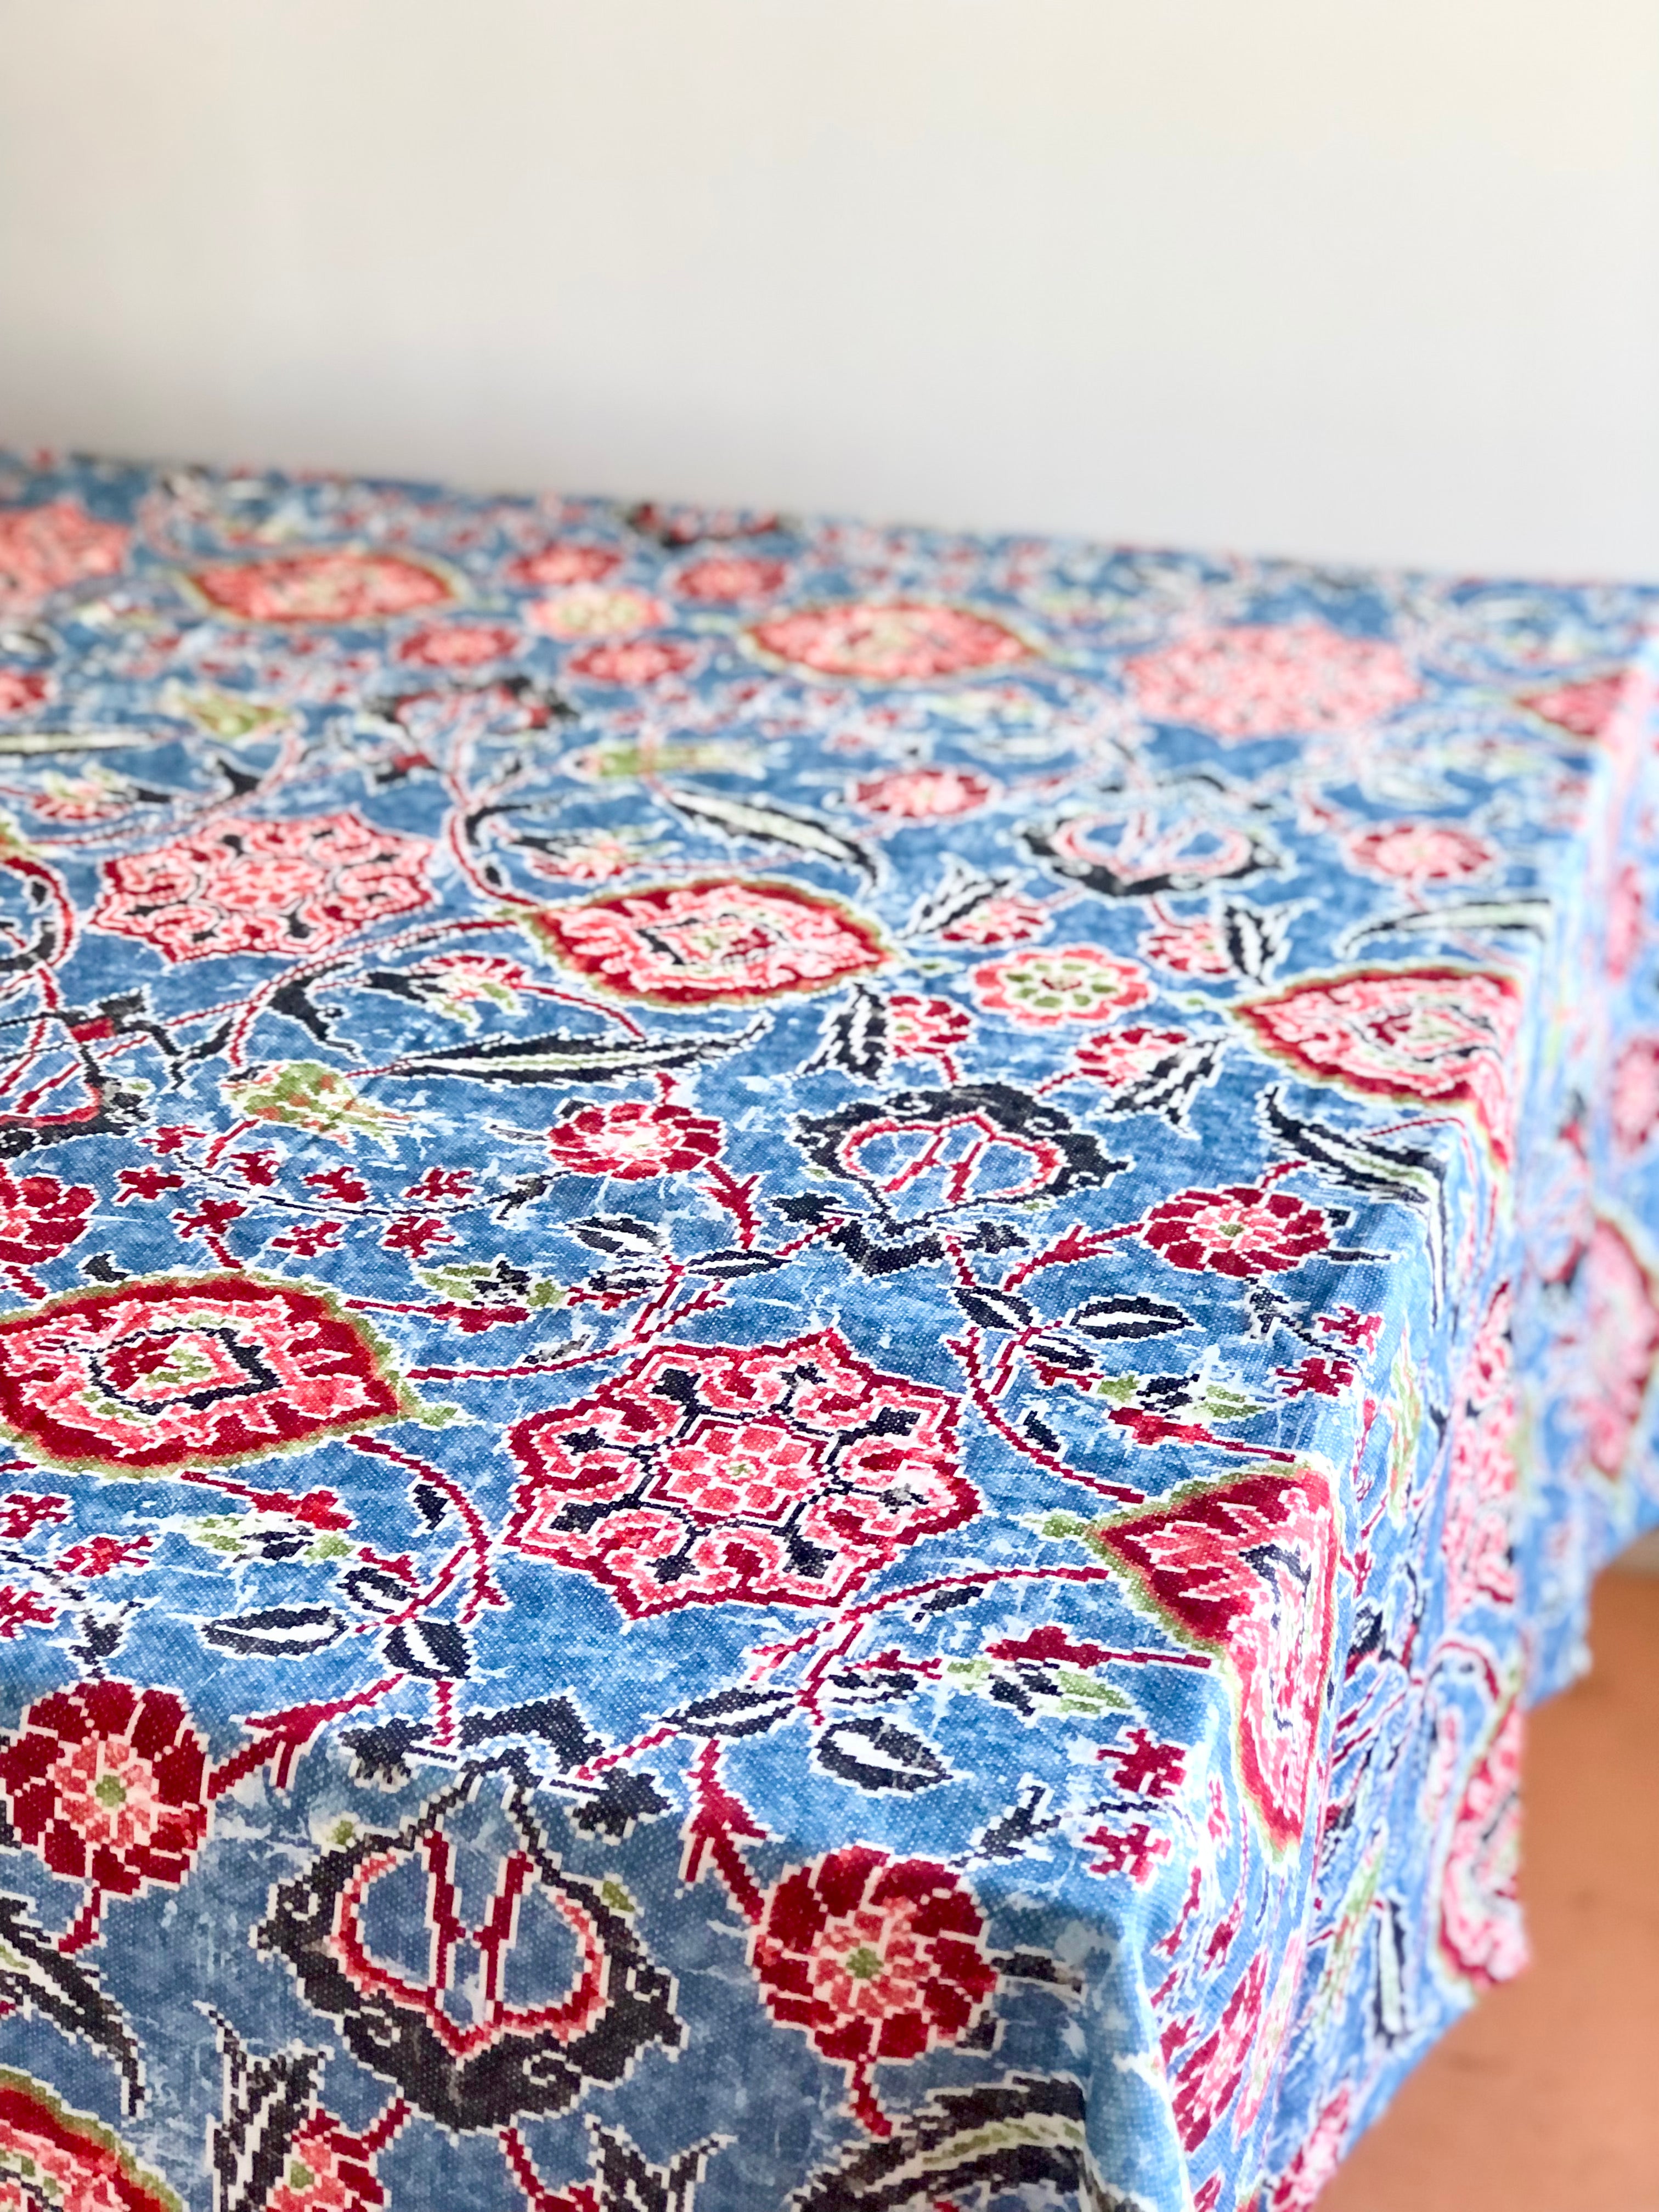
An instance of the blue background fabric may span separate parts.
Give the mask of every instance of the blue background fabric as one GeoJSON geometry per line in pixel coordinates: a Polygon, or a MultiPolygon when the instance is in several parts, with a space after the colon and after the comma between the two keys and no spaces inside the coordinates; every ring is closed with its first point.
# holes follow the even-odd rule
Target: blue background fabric
{"type": "Polygon", "coordinates": [[[0,465],[0,2170],[20,2207],[379,2212],[459,2194],[490,2212],[988,2212],[1016,2205],[1293,2212],[1451,2018],[1526,1955],[1514,1884],[1524,1707],[1578,1669],[1589,1577],[1659,1510],[1648,1429],[1658,1330],[1651,592],[1391,574],[785,518],[43,459],[0,465]]]}

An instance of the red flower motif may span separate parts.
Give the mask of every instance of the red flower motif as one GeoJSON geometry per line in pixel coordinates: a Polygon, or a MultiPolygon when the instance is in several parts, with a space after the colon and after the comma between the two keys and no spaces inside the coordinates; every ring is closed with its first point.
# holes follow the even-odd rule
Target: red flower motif
{"type": "Polygon", "coordinates": [[[514,580],[532,586],[562,586],[600,581],[612,574],[623,564],[620,552],[601,546],[567,542],[553,544],[509,564],[507,574],[514,580]]]}
{"type": "Polygon", "coordinates": [[[1452,824],[1407,823],[1355,834],[1346,841],[1346,852],[1352,866],[1388,879],[1415,884],[1455,881],[1475,876],[1492,866],[1498,856],[1497,848],[1488,841],[1452,824]]]}
{"type": "Polygon", "coordinates": [[[856,784],[852,793],[854,803],[871,815],[898,821],[922,822],[952,818],[971,812],[987,803],[995,788],[988,778],[975,772],[951,769],[920,768],[892,771],[856,784]]]}
{"type": "Polygon", "coordinates": [[[181,2212],[179,2200],[165,2184],[140,2167],[112,2132],[93,2118],[73,2112],[43,2086],[11,2069],[0,2069],[0,2205],[8,2212],[181,2212]]]}
{"type": "Polygon", "coordinates": [[[885,957],[876,929],[837,901],[793,884],[720,878],[623,892],[542,910],[535,921],[562,961],[615,995],[672,1007],[715,1003],[744,1003],[823,988],[880,966],[885,957]]]}
{"type": "Polygon", "coordinates": [[[1255,1032],[1260,1045],[1303,1074],[1337,1083],[1366,1095],[1470,1105],[1500,1159],[1508,1159],[1510,1146],[1510,1057],[1520,1018],[1517,987],[1505,975],[1449,965],[1361,969],[1327,981],[1309,981],[1233,1010],[1255,1032]]]}
{"type": "Polygon", "coordinates": [[[697,1169],[718,1156],[722,1134],[720,1122],[668,1103],[629,1102],[610,1106],[568,1106],[548,1134],[548,1147],[556,1166],[568,1174],[602,1175],[625,1181],[644,1180],[697,1169]]]}
{"type": "Polygon", "coordinates": [[[787,572],[783,562],[751,556],[713,555],[701,559],[681,571],[673,586],[678,594],[691,600],[710,603],[730,603],[772,596],[782,586],[787,572]]]}
{"type": "Polygon", "coordinates": [[[52,689],[51,678],[42,672],[0,669],[0,717],[11,717],[32,712],[45,703],[52,689]]]}
{"type": "Polygon", "coordinates": [[[278,2178],[263,2203],[262,2212],[380,2212],[386,2201],[386,2191],[360,2142],[331,2114],[318,2110],[307,2118],[288,2144],[278,2178]]]}
{"type": "Polygon", "coordinates": [[[368,1331],[321,1292],[240,1273],[135,1279],[112,1288],[79,1289],[0,1321],[0,1427],[39,1461],[82,1474],[133,1476],[200,1466],[228,1466],[404,1416],[403,1400],[368,1331]]]}
{"type": "Polygon", "coordinates": [[[0,510],[0,615],[24,618],[34,614],[52,593],[80,581],[116,574],[125,563],[131,534],[125,526],[94,520],[75,501],[61,499],[40,506],[0,510]]]}
{"type": "Polygon", "coordinates": [[[980,1003],[988,1012],[1002,1012],[1020,1024],[1046,1027],[1070,1020],[1099,1021],[1142,1005],[1152,994],[1143,969],[1136,963],[1122,960],[1091,945],[1073,945],[1009,954],[974,971],[972,981],[980,1003]]]}
{"type": "Polygon", "coordinates": [[[93,926],[146,942],[173,963],[240,951],[313,956],[376,921],[420,908],[431,900],[423,870],[431,848],[426,840],[374,827],[350,811],[289,820],[221,817],[156,850],[112,859],[104,866],[105,889],[90,917],[93,926]]]}
{"type": "Polygon", "coordinates": [[[1286,1192],[1236,1185],[1216,1190],[1187,1189],[1153,1207],[1140,1227],[1140,1237],[1174,1266],[1197,1272],[1214,1272],[1242,1278],[1294,1268],[1329,1245],[1325,1214],[1286,1192]]]}
{"type": "Polygon", "coordinates": [[[956,2043],[969,2030],[996,1990],[998,1973],[984,1953],[985,1921],[975,1900],[956,1873],[925,1859],[894,1859],[879,1849],[853,1844],[784,1875],[769,1893],[750,1938],[750,1960],[769,2011],[781,2024],[801,2028],[821,2055],[851,2069],[860,2118],[877,2133],[890,2128],[867,2094],[867,2072],[877,2063],[914,2061],[934,2048],[956,2043]]]}
{"type": "Polygon", "coordinates": [[[978,1509],[978,1495],[960,1474],[959,1407],[950,1393],[877,1370],[858,1358],[836,1331],[830,1328],[775,1346],[732,1347],[678,1343],[651,1352],[586,1396],[515,1425],[508,1445],[524,1474],[507,1540],[520,1551],[596,1577],[633,1620],[701,1602],[834,1607],[921,1537],[964,1524],[978,1509]]]}
{"type": "Polygon", "coordinates": [[[470,668],[511,655],[519,642],[516,631],[504,625],[473,623],[424,626],[404,639],[397,647],[397,658],[401,661],[435,668],[470,668]]]}
{"type": "Polygon", "coordinates": [[[50,1175],[15,1176],[0,1162],[0,1264],[28,1267],[58,1257],[81,1237],[96,1201],[96,1193],[87,1186],[66,1185],[50,1175]]]}
{"type": "Polygon", "coordinates": [[[1189,1041],[1184,1032],[1143,1026],[1132,1026],[1103,1032],[1087,1039],[1077,1048],[1074,1057],[1079,1067],[1112,1091],[1121,1089],[1145,1078],[1189,1041]]]}
{"type": "Polygon", "coordinates": [[[1127,671],[1139,710],[1151,720],[1184,724],[1231,743],[1297,733],[1320,733],[1361,726],[1393,711],[1419,695],[1421,686],[1398,647],[1383,641],[1350,637],[1317,623],[1198,630],[1160,649],[1129,660],[1127,671]]]}
{"type": "MultiPolygon", "coordinates": [[[[1501,1712],[1463,1790],[1453,1820],[1441,1881],[1439,1944],[1450,1967],[1479,1990],[1511,1978],[1528,1963],[1528,1948],[1518,1896],[1517,1877],[1520,1850],[1520,1781],[1525,1720],[1519,1704],[1511,1699],[1501,1712]]],[[[1460,1733],[1455,1711],[1443,1714],[1435,1759],[1449,1764],[1458,1758],[1460,1733]]]]}
{"type": "Polygon", "coordinates": [[[1522,694],[1519,702],[1534,714],[1577,738],[1595,741],[1605,734],[1630,683],[1627,670],[1522,694]]]}
{"type": "Polygon", "coordinates": [[[1033,648],[1002,623],[968,610],[930,603],[902,601],[891,603],[854,603],[798,611],[757,623],[747,633],[750,645],[772,659],[823,676],[881,682],[933,679],[983,668],[1001,667],[1036,659],[1033,648]]]}
{"type": "Polygon", "coordinates": [[[16,1834],[56,1875],[92,1883],[107,1893],[133,1896],[149,1881],[173,1887],[183,1881],[207,1832],[206,1749],[179,1699],[169,1691],[100,1680],[55,1692],[27,1708],[17,1735],[0,1747],[0,1778],[16,1834]]]}
{"type": "Polygon", "coordinates": [[[377,621],[448,603],[456,596],[448,580],[435,570],[402,554],[325,550],[279,555],[251,561],[215,563],[191,573],[188,580],[212,608],[245,621],[268,623],[352,623],[377,621]]]}
{"type": "Polygon", "coordinates": [[[696,653],[694,647],[672,640],[637,639],[595,645],[574,656],[567,665],[568,672],[591,681],[628,685],[644,685],[670,675],[684,674],[696,664],[696,653]]]}

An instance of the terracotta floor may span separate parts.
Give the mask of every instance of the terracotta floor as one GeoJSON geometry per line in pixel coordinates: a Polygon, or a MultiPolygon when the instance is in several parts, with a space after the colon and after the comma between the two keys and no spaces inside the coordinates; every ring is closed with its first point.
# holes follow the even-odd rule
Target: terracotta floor
{"type": "Polygon", "coordinates": [[[1318,2201],[1324,2212],[1659,2212],[1659,1574],[1613,1571],[1598,1586],[1592,1638],[1595,1671],[1532,1717],[1527,1763],[1523,1887],[1536,1962],[1520,1979],[1489,1993],[1420,2068],[1318,2201]]]}

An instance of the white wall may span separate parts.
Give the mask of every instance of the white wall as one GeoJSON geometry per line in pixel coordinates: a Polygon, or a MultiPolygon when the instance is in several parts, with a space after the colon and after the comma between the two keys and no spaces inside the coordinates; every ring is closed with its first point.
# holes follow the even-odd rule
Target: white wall
{"type": "Polygon", "coordinates": [[[863,511],[875,514],[1478,567],[1659,574],[1659,15],[1655,0],[0,0],[0,440],[863,511]]]}

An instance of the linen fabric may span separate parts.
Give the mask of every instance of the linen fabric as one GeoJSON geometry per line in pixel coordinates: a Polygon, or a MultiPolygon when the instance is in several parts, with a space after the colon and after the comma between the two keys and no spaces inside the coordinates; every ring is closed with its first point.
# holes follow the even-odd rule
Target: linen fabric
{"type": "Polygon", "coordinates": [[[584,500],[472,499],[406,485],[45,459],[0,465],[0,2199],[21,2211],[795,2212],[1227,2212],[1303,2208],[1447,2022],[1526,1956],[1515,1884],[1524,1707],[1577,1671],[1589,1577],[1659,1510],[1648,1426],[1659,1321],[1652,593],[1475,581],[584,500]]]}

